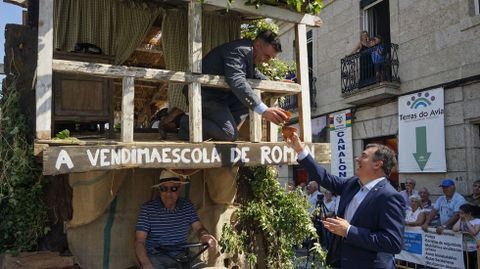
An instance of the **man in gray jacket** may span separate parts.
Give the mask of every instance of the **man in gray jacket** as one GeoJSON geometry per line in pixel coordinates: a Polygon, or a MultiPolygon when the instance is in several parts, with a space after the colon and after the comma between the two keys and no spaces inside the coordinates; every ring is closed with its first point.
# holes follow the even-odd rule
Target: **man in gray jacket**
{"type": "MultiPolygon", "coordinates": [[[[256,69],[256,65],[267,62],[281,52],[281,44],[276,34],[268,30],[259,33],[254,40],[236,40],[216,47],[203,58],[202,65],[202,73],[225,76],[226,81],[230,87],[229,91],[208,87],[202,87],[203,138],[224,141],[235,141],[238,137],[238,127],[248,115],[248,109],[253,109],[256,113],[261,114],[263,118],[276,124],[284,123],[289,118],[283,109],[276,107],[267,107],[262,101],[260,97],[256,95],[247,81],[248,78],[266,80],[265,76],[256,69]]],[[[188,117],[184,116],[180,123],[179,137],[185,140],[189,139],[188,126],[188,117]]]]}

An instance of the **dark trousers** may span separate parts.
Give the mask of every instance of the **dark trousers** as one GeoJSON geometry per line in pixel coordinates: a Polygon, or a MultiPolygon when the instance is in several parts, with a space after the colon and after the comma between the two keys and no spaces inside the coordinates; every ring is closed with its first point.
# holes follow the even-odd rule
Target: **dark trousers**
{"type": "Polygon", "coordinates": [[[477,259],[477,252],[475,251],[471,251],[473,252],[463,252],[464,257],[464,261],[465,267],[467,269],[476,269],[477,259]],[[468,264],[467,261],[467,255],[468,257],[468,264]]]}
{"type": "MultiPolygon", "coordinates": [[[[223,92],[218,95],[214,94],[209,94],[209,92],[202,91],[202,108],[203,140],[213,139],[219,141],[235,141],[238,137],[238,127],[248,115],[248,108],[243,105],[233,93],[227,93],[223,92]]],[[[180,122],[179,138],[185,140],[189,140],[189,124],[188,117],[184,116],[180,122]]],[[[214,91],[222,91],[217,89],[214,91]]]]}

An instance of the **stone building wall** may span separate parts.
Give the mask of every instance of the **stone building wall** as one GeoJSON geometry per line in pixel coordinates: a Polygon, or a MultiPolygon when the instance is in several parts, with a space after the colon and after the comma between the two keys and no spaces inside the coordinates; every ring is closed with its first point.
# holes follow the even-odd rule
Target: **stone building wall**
{"type": "MultiPolygon", "coordinates": [[[[440,86],[445,87],[445,129],[447,169],[449,173],[400,174],[400,183],[409,175],[417,179],[417,186],[427,186],[435,196],[442,192],[437,186],[441,178],[449,177],[457,180],[457,190],[463,194],[471,193],[471,183],[480,178],[480,57],[480,15],[475,15],[473,0],[424,1],[404,0],[389,0],[391,42],[399,45],[398,53],[400,82],[399,96],[413,92],[440,86]]],[[[360,6],[360,1],[334,1],[324,1],[325,7],[320,15],[324,24],[319,28],[313,28],[313,68],[317,81],[317,100],[318,108],[311,113],[314,117],[349,108],[353,110],[353,143],[354,155],[358,155],[364,147],[364,139],[393,135],[398,136],[398,99],[394,97],[377,102],[359,106],[347,104],[341,93],[341,59],[352,52],[359,39],[359,34],[363,27],[363,12],[360,6]]],[[[284,59],[293,59],[293,50],[288,49],[294,38],[294,30],[281,32],[282,42],[289,41],[283,46],[287,47],[280,57],[284,59]]],[[[284,25],[281,29],[289,29],[284,25]]]]}
{"type": "MultiPolygon", "coordinates": [[[[472,182],[480,178],[480,89],[480,83],[473,83],[468,85],[451,88],[446,88],[444,93],[445,99],[445,150],[447,165],[447,173],[438,173],[400,174],[400,182],[404,182],[406,177],[411,177],[417,180],[417,186],[424,186],[428,188],[434,196],[441,194],[441,188],[437,188],[441,179],[448,177],[456,180],[457,184],[457,190],[463,194],[471,193],[471,188],[472,182]]],[[[363,140],[374,137],[396,135],[398,134],[398,103],[396,100],[379,106],[359,108],[354,114],[353,133],[353,145],[354,153],[357,154],[363,150],[364,144],[363,140]]]]}

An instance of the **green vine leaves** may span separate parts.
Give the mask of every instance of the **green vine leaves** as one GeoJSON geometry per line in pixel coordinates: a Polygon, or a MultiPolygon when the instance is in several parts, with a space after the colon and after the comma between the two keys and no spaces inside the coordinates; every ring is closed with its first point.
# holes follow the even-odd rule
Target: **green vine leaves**
{"type": "Polygon", "coordinates": [[[15,83],[11,83],[6,89],[1,100],[1,107],[2,113],[0,137],[1,141],[0,146],[0,214],[1,218],[0,233],[0,252],[9,252],[16,253],[22,251],[33,250],[36,246],[39,238],[43,237],[49,230],[47,223],[47,211],[42,199],[43,191],[43,182],[38,164],[34,161],[32,139],[29,139],[27,122],[24,116],[19,103],[19,95],[15,87],[15,83]]]}
{"type": "Polygon", "coordinates": [[[306,237],[317,237],[315,228],[307,211],[309,204],[300,191],[287,192],[280,186],[275,168],[268,166],[251,168],[245,168],[246,172],[240,180],[241,184],[248,182],[252,196],[237,210],[232,218],[232,222],[223,226],[222,236],[219,242],[223,252],[229,253],[233,258],[244,254],[251,267],[260,262],[265,264],[266,268],[294,268],[294,245],[300,245],[306,237]]]}
{"type": "MultiPolygon", "coordinates": [[[[263,5],[285,6],[299,13],[319,14],[323,6],[322,0],[244,0],[245,5],[250,5],[259,8],[263,5]]],[[[228,6],[232,6],[233,2],[240,0],[227,0],[228,6]]],[[[198,0],[203,4],[204,0],[198,0]]]]}

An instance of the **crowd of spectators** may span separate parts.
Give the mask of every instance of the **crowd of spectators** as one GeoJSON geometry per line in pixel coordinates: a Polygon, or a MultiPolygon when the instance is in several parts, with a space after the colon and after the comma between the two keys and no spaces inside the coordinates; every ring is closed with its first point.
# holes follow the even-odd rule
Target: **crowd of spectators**
{"type": "Polygon", "coordinates": [[[463,249],[464,253],[465,268],[476,268],[477,258],[477,250],[480,246],[476,243],[480,238],[479,234],[480,228],[480,180],[474,181],[471,194],[464,197],[456,191],[455,181],[451,179],[443,179],[439,186],[442,190],[443,194],[436,199],[434,203],[430,200],[430,193],[428,189],[422,186],[418,191],[415,189],[416,181],[411,178],[407,178],[405,182],[405,190],[399,190],[405,200],[406,208],[406,215],[405,222],[406,226],[419,226],[425,231],[434,228],[437,234],[442,234],[445,229],[449,229],[455,232],[461,232],[469,235],[465,237],[463,249]]]}
{"type": "MultiPolygon", "coordinates": [[[[472,188],[472,194],[464,196],[456,191],[455,181],[451,179],[443,179],[438,187],[442,189],[443,194],[432,202],[430,196],[430,192],[426,187],[422,187],[417,190],[415,180],[409,177],[405,180],[404,184],[400,184],[405,188],[398,190],[405,200],[406,205],[405,210],[406,214],[405,221],[406,226],[415,227],[420,227],[426,232],[429,228],[434,229],[438,234],[442,234],[445,229],[471,234],[473,236],[467,239],[464,248],[466,255],[472,256],[468,258],[469,264],[467,268],[476,268],[476,252],[479,247],[472,238],[476,238],[480,241],[480,179],[474,182],[472,188]]],[[[319,214],[323,217],[330,217],[335,216],[340,197],[334,195],[330,192],[326,190],[319,190],[318,184],[312,180],[305,188],[305,193],[311,206],[309,211],[312,215],[319,214]]],[[[321,226],[317,228],[319,235],[329,238],[328,231],[323,230],[321,226]]],[[[324,247],[328,248],[329,240],[321,240],[324,247]]]]}

